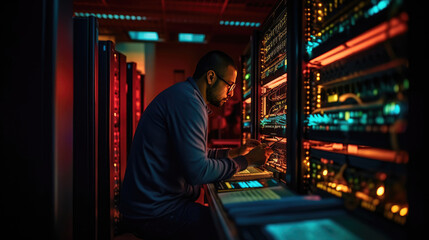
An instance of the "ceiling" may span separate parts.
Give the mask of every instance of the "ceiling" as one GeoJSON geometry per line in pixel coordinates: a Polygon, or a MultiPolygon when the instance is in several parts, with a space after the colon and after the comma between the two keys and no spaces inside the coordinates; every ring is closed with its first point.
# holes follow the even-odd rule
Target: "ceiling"
{"type": "Polygon", "coordinates": [[[131,41],[127,31],[153,31],[157,32],[161,40],[165,42],[177,41],[177,37],[178,33],[197,33],[206,35],[205,41],[209,43],[247,43],[252,32],[261,26],[277,0],[73,0],[73,8],[75,16],[95,15],[98,19],[99,23],[99,34],[104,35],[111,35],[118,41],[131,41]]]}

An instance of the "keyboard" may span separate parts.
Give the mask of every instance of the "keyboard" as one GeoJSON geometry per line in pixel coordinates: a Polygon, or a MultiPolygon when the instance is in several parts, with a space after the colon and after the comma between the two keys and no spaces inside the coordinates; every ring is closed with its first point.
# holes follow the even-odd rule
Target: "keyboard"
{"type": "Polygon", "coordinates": [[[238,174],[244,174],[255,173],[259,173],[264,172],[258,168],[253,167],[249,167],[244,170],[237,173],[238,174]]]}
{"type": "Polygon", "coordinates": [[[232,176],[229,180],[231,181],[240,180],[252,180],[264,178],[268,178],[273,177],[273,173],[270,171],[265,170],[257,168],[258,167],[248,167],[248,168],[239,172],[238,172],[232,176]]]}

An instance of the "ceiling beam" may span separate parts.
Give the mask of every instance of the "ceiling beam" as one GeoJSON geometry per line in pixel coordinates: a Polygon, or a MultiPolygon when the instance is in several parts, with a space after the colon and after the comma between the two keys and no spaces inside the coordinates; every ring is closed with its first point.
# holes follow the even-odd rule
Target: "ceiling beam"
{"type": "Polygon", "coordinates": [[[163,31],[165,34],[164,33],[166,39],[167,38],[168,38],[167,30],[166,19],[166,11],[165,0],[161,0],[162,10],[162,21],[163,31]]]}
{"type": "Polygon", "coordinates": [[[222,6],[222,8],[220,12],[220,18],[221,18],[228,4],[229,0],[225,0],[222,6]]]}

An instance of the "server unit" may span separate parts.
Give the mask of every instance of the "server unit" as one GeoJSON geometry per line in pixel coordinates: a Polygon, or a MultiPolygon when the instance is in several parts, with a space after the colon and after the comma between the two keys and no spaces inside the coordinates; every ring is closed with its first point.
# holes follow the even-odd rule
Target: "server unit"
{"type": "Polygon", "coordinates": [[[98,214],[99,218],[98,235],[99,239],[112,239],[114,235],[118,233],[118,225],[120,218],[118,207],[119,203],[119,195],[122,175],[126,166],[126,61],[126,56],[115,50],[115,46],[113,42],[109,41],[100,41],[99,44],[99,132],[98,152],[99,156],[98,167],[98,179],[99,183],[98,194],[98,214]]]}
{"type": "Polygon", "coordinates": [[[127,65],[127,126],[127,152],[129,152],[134,134],[143,111],[143,100],[144,88],[143,80],[144,76],[137,69],[137,64],[134,62],[128,62],[127,65]]]}
{"type": "Polygon", "coordinates": [[[97,194],[98,186],[98,150],[97,152],[98,144],[98,24],[95,17],[82,18],[76,16],[73,20],[74,33],[73,36],[73,47],[74,51],[73,72],[74,84],[73,99],[73,210],[73,235],[74,239],[96,239],[97,234],[96,229],[98,218],[97,214],[98,200],[97,194]]]}

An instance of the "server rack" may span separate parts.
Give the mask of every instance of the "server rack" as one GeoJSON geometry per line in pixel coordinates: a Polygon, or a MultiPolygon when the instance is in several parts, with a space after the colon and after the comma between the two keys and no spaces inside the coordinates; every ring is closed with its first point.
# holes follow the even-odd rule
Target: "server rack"
{"type": "MultiPolygon", "coordinates": [[[[128,153],[127,148],[128,144],[127,135],[127,115],[128,117],[127,108],[127,93],[128,89],[127,82],[127,67],[126,56],[118,52],[119,56],[119,70],[120,74],[119,89],[119,96],[120,114],[119,118],[120,126],[119,132],[120,150],[119,166],[117,166],[119,169],[119,187],[115,189],[115,200],[114,198],[115,206],[115,210],[116,214],[119,214],[119,210],[117,209],[119,205],[119,189],[124,177],[125,173],[128,153]]],[[[117,225],[120,218],[119,216],[115,216],[115,224],[117,225]]],[[[112,166],[116,172],[115,165],[112,166]]],[[[115,228],[119,228],[116,225],[115,228]]]]}
{"type": "Polygon", "coordinates": [[[289,105],[287,96],[289,83],[287,74],[288,68],[288,54],[286,50],[288,36],[287,23],[288,15],[286,1],[279,1],[265,21],[259,34],[254,38],[259,41],[255,46],[258,59],[255,61],[259,64],[255,69],[256,88],[255,95],[255,110],[257,122],[258,132],[256,137],[271,147],[274,152],[270,157],[264,167],[273,172],[275,177],[282,181],[286,181],[287,157],[287,128],[289,119],[287,117],[290,113],[288,109],[289,105]]]}
{"type": "Polygon", "coordinates": [[[305,65],[302,69],[302,103],[300,109],[304,122],[302,129],[303,136],[301,148],[302,154],[298,164],[302,166],[302,190],[324,195],[335,196],[343,200],[347,208],[373,222],[376,227],[396,238],[404,237],[409,205],[407,197],[407,186],[409,154],[406,143],[410,88],[413,83],[409,77],[408,30],[409,12],[404,2],[391,0],[367,1],[325,1],[318,0],[304,2],[304,59],[305,65]]]}
{"type": "Polygon", "coordinates": [[[138,78],[140,78],[139,82],[141,82],[140,98],[141,100],[141,110],[140,108],[141,113],[139,117],[138,117],[140,120],[141,115],[145,109],[144,105],[145,103],[144,96],[145,98],[144,92],[145,94],[145,74],[139,71],[137,71],[138,75],[138,78]]]}
{"type": "Polygon", "coordinates": [[[14,36],[3,49],[3,55],[6,61],[2,66],[1,107],[2,111],[1,126],[1,141],[3,180],[1,215],[4,221],[1,227],[16,239],[27,239],[37,236],[42,236],[46,239],[71,239],[73,226],[71,221],[72,215],[73,158],[72,154],[73,118],[73,45],[71,37],[73,33],[72,18],[72,1],[33,1],[29,2],[15,1],[11,2],[7,9],[3,8],[4,13],[20,12],[19,16],[8,18],[3,14],[2,36],[14,36]],[[24,31],[22,26],[28,26],[24,31]]]}
{"type": "Polygon", "coordinates": [[[88,18],[75,17],[73,20],[74,33],[73,41],[74,57],[73,66],[74,89],[73,106],[73,210],[73,235],[74,239],[96,239],[98,219],[97,213],[98,201],[97,193],[98,189],[98,154],[97,150],[98,146],[98,23],[95,17],[86,17],[88,18]]]}
{"type": "Polygon", "coordinates": [[[400,0],[320,0],[290,1],[280,0],[275,6],[257,35],[258,44],[252,44],[251,49],[257,49],[255,75],[257,83],[252,100],[256,107],[252,107],[257,124],[256,138],[269,145],[275,152],[264,167],[274,173],[274,178],[285,184],[274,185],[266,184],[265,180],[237,182],[232,180],[208,187],[211,196],[218,194],[210,202],[215,205],[222,204],[228,218],[221,218],[221,224],[232,220],[235,225],[227,230],[226,237],[232,239],[283,239],[288,237],[304,239],[310,233],[326,236],[350,238],[403,239],[420,227],[423,214],[417,212],[423,205],[418,193],[420,189],[413,185],[419,183],[414,175],[419,165],[412,150],[417,150],[421,144],[413,136],[421,136],[416,126],[410,126],[410,122],[421,124],[418,108],[421,104],[413,93],[417,93],[416,82],[410,78],[409,31],[410,14],[407,4],[400,0]],[[274,192],[282,188],[278,186],[286,186],[286,193],[272,194],[277,199],[261,200],[262,192],[255,188],[274,192]],[[257,200],[248,198],[252,193],[258,194],[257,200]]]}
{"type": "Polygon", "coordinates": [[[98,214],[99,218],[98,231],[98,237],[101,239],[112,239],[119,231],[119,225],[120,215],[118,207],[119,203],[119,195],[122,176],[126,166],[126,96],[125,92],[126,80],[126,56],[115,50],[115,46],[113,42],[109,41],[99,41],[99,135],[98,152],[99,156],[98,167],[98,180],[99,184],[98,193],[98,214]]]}
{"type": "Polygon", "coordinates": [[[244,144],[246,140],[252,138],[251,134],[252,124],[252,119],[254,122],[251,105],[252,103],[252,76],[251,72],[252,68],[252,62],[253,64],[252,57],[250,51],[251,43],[249,43],[240,58],[241,69],[242,91],[241,90],[242,96],[241,95],[242,103],[241,129],[242,134],[241,137],[241,143],[244,144]]]}
{"type": "Polygon", "coordinates": [[[252,114],[251,127],[251,137],[254,139],[259,139],[259,123],[257,115],[260,111],[260,98],[259,100],[260,93],[259,80],[260,68],[259,70],[260,65],[259,61],[260,50],[259,45],[261,32],[255,29],[251,36],[250,45],[250,50],[251,62],[252,64],[250,73],[252,90],[251,93],[251,110],[252,114]]]}
{"type": "Polygon", "coordinates": [[[127,152],[129,152],[134,134],[143,111],[143,100],[144,88],[143,80],[144,76],[137,70],[137,64],[134,62],[128,62],[127,65],[127,117],[127,152]]]}

